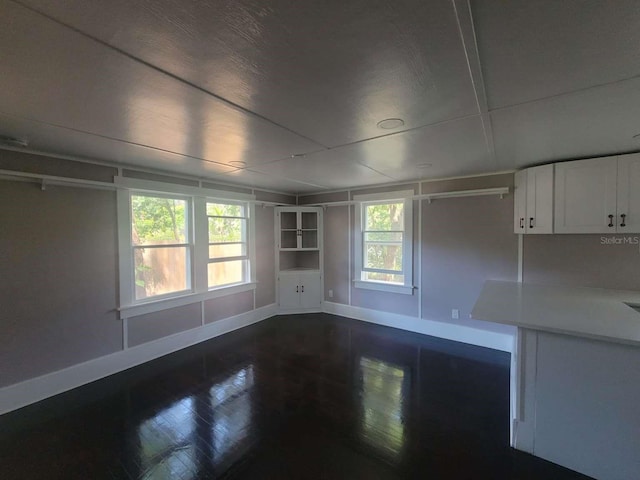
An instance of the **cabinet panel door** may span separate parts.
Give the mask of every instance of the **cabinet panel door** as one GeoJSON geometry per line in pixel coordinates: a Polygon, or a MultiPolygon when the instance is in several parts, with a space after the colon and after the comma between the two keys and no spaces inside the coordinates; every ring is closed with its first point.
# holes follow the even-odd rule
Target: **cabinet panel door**
{"type": "Polygon", "coordinates": [[[640,154],[622,156],[618,158],[618,176],[617,229],[617,233],[640,233],[640,154]]]}
{"type": "Polygon", "coordinates": [[[567,162],[556,164],[555,187],[555,233],[616,233],[616,211],[617,157],[607,157],[595,159],[567,162]],[[609,215],[613,215],[612,227],[609,226],[610,222],[609,215]]]}
{"type": "Polygon", "coordinates": [[[554,169],[553,165],[543,165],[538,167],[534,167],[527,170],[526,232],[530,234],[549,234],[553,232],[553,189],[554,169]]]}
{"type": "Polygon", "coordinates": [[[526,211],[527,175],[527,170],[517,171],[515,175],[514,196],[514,233],[519,234],[526,233],[525,223],[526,211]]]}
{"type": "Polygon", "coordinates": [[[321,276],[318,274],[304,274],[300,276],[300,282],[301,286],[300,303],[302,308],[319,308],[321,304],[321,276]]]}
{"type": "Polygon", "coordinates": [[[299,277],[297,274],[280,274],[279,289],[280,308],[297,308],[300,306],[299,277]]]}

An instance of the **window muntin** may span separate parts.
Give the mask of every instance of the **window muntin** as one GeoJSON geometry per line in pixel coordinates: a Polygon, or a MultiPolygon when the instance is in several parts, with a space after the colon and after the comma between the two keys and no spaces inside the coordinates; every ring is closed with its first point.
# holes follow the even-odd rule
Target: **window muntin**
{"type": "Polygon", "coordinates": [[[208,229],[208,266],[207,275],[209,288],[214,288],[247,282],[249,276],[248,233],[248,204],[239,202],[235,203],[207,202],[206,209],[208,229]]]}
{"type": "Polygon", "coordinates": [[[362,265],[361,280],[380,282],[403,285],[405,281],[404,264],[404,249],[405,237],[404,220],[405,214],[403,201],[379,201],[362,203],[362,226],[362,265]]]}
{"type": "Polygon", "coordinates": [[[131,243],[133,254],[134,284],[135,284],[134,300],[142,300],[184,292],[191,290],[191,262],[192,250],[190,242],[191,236],[189,225],[191,202],[188,198],[156,194],[132,193],[130,205],[131,225],[131,243]]]}

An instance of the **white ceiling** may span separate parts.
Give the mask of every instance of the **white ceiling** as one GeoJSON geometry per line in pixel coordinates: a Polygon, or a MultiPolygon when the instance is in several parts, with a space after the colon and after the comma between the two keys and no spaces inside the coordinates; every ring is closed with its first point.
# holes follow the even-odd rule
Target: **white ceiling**
{"type": "Polygon", "coordinates": [[[399,181],[493,172],[551,161],[640,150],[640,142],[631,138],[640,131],[640,10],[637,0],[511,0],[507,2],[452,0],[308,0],[300,3],[287,0],[155,0],[133,2],[129,0],[0,0],[0,134],[28,139],[31,149],[177,172],[294,193],[301,193],[399,181]],[[405,126],[388,132],[375,125],[384,118],[403,118],[405,126]]]}

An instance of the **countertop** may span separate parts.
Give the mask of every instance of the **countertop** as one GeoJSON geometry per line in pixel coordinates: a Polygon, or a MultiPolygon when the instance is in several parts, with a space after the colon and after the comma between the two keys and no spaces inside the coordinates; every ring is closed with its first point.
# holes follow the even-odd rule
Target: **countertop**
{"type": "Polygon", "coordinates": [[[471,313],[473,319],[511,325],[531,329],[571,335],[640,346],[640,313],[624,303],[640,305],[640,292],[578,287],[569,287],[495,281],[486,281],[471,313]]]}

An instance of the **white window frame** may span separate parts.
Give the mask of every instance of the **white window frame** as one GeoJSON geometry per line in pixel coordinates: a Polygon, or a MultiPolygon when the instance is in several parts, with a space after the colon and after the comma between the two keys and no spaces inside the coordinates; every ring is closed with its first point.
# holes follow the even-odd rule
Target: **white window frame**
{"type": "Polygon", "coordinates": [[[355,272],[353,283],[356,288],[360,288],[373,290],[412,295],[414,290],[413,281],[413,200],[414,192],[410,190],[370,194],[354,195],[353,199],[356,203],[355,208],[354,263],[355,272]],[[403,201],[404,205],[403,263],[402,270],[404,277],[404,285],[381,281],[363,280],[364,230],[364,224],[365,206],[371,204],[384,204],[403,201]]]}
{"type": "MultiPolygon", "coordinates": [[[[245,220],[245,228],[242,234],[241,242],[232,242],[237,243],[245,244],[246,248],[245,255],[220,257],[212,259],[207,251],[207,260],[208,264],[240,260],[247,260],[247,266],[243,274],[244,280],[240,282],[211,287],[207,287],[211,290],[226,288],[236,285],[247,283],[247,280],[251,278],[251,267],[254,262],[252,263],[250,251],[252,246],[255,242],[250,241],[252,232],[251,223],[252,214],[250,204],[246,202],[233,200],[207,199],[207,203],[212,203],[230,205],[238,205],[244,208],[244,217],[226,217],[214,216],[206,214],[207,220],[207,234],[208,232],[208,218],[235,218],[245,220]]],[[[215,242],[211,243],[207,237],[207,250],[213,244],[222,244],[215,242]]]]}
{"type": "Polygon", "coordinates": [[[179,185],[121,177],[115,177],[114,182],[117,187],[117,212],[119,255],[119,310],[121,319],[176,307],[223,296],[255,289],[256,285],[255,238],[255,196],[246,194],[179,185]],[[134,250],[131,239],[131,194],[137,194],[184,199],[188,200],[189,213],[187,222],[189,231],[191,281],[189,290],[135,300],[134,250]],[[245,282],[209,288],[208,283],[209,246],[206,207],[207,202],[214,203],[245,204],[247,219],[247,243],[248,269],[245,282]]]}

